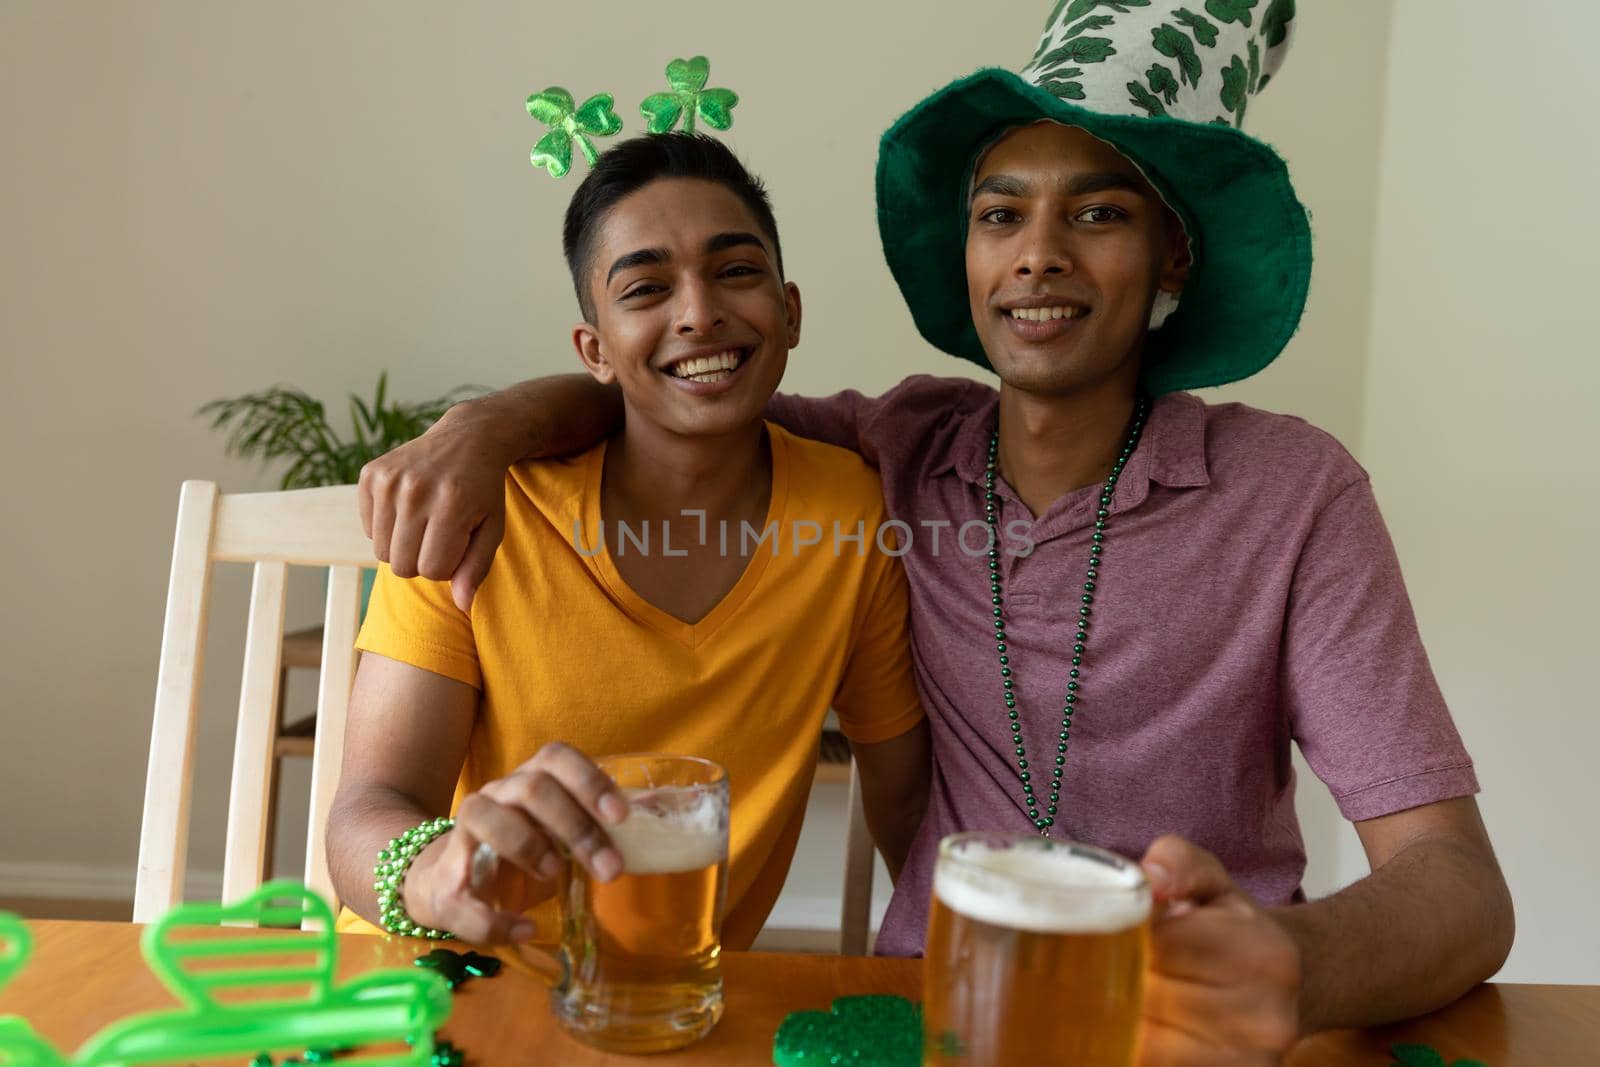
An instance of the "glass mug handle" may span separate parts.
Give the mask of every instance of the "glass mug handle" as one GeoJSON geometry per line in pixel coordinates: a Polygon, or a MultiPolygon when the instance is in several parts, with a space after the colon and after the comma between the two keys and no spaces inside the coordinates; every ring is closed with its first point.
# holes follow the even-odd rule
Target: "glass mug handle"
{"type": "MultiPolygon", "coordinates": [[[[514,966],[558,992],[565,989],[571,977],[570,963],[565,951],[552,951],[517,943],[507,943],[497,947],[502,950],[500,955],[514,966]]],[[[491,845],[479,842],[472,855],[469,870],[469,882],[472,890],[480,895],[494,884],[498,871],[499,858],[491,845]]]]}

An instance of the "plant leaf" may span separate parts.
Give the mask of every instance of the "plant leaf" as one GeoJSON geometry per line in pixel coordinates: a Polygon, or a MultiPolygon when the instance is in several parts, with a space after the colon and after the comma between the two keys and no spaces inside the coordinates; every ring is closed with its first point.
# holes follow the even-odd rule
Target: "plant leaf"
{"type": "Polygon", "coordinates": [[[1294,0],[1272,0],[1262,17],[1260,32],[1268,47],[1277,47],[1285,41],[1288,35],[1287,25],[1295,16],[1294,0]]]}
{"type": "Polygon", "coordinates": [[[351,419],[354,438],[358,445],[365,445],[367,439],[363,426],[364,422],[368,428],[375,428],[373,416],[359,397],[352,394],[350,398],[351,408],[351,419]]]}
{"type": "Polygon", "coordinates": [[[1197,86],[1202,70],[1202,65],[1191,41],[1185,34],[1169,24],[1164,24],[1152,31],[1154,47],[1157,51],[1177,60],[1184,81],[1193,86],[1197,86]]]}
{"type": "Polygon", "coordinates": [[[609,136],[618,133],[622,128],[622,121],[613,109],[614,97],[608,93],[598,93],[587,99],[574,113],[574,120],[579,129],[593,136],[609,136]]]}
{"type": "Polygon", "coordinates": [[[531,116],[547,125],[554,126],[561,122],[574,111],[573,97],[566,89],[559,87],[550,87],[540,93],[529,96],[526,103],[527,111],[531,116]]]}
{"type": "Polygon", "coordinates": [[[709,62],[704,55],[686,59],[673,59],[666,68],[667,77],[673,89],[682,92],[697,92],[705,86],[709,75],[709,62]]]}
{"type": "Polygon", "coordinates": [[[739,97],[731,89],[707,89],[699,94],[697,104],[698,113],[709,125],[718,130],[727,130],[732,124],[732,109],[738,103],[739,97]]]}
{"type": "Polygon", "coordinates": [[[1174,13],[1175,20],[1190,30],[1199,44],[1206,47],[1214,47],[1217,41],[1218,33],[1217,27],[1202,17],[1185,9],[1179,8],[1174,13]]]}
{"type": "Polygon", "coordinates": [[[354,440],[345,443],[329,426],[322,403],[299,389],[280,386],[239,397],[212,401],[202,406],[196,414],[212,416],[212,428],[230,432],[227,453],[240,458],[289,461],[279,483],[285,489],[356,482],[361,468],[369,460],[423,433],[459,398],[488,391],[478,386],[460,386],[448,393],[418,404],[392,404],[387,391],[387,372],[381,372],[370,403],[353,394],[348,397],[354,440]]]}
{"type": "Polygon", "coordinates": [[[553,178],[563,177],[571,168],[571,138],[565,129],[558,127],[549,131],[536,143],[531,153],[531,161],[534,167],[546,167],[553,178]]]}
{"type": "Polygon", "coordinates": [[[1205,11],[1223,23],[1238,22],[1247,28],[1252,24],[1251,10],[1256,6],[1258,0],[1206,0],[1205,11]]]}
{"type": "Polygon", "coordinates": [[[1130,99],[1133,103],[1142,108],[1152,117],[1165,115],[1166,111],[1160,100],[1154,96],[1137,81],[1129,81],[1126,86],[1130,94],[1130,99]]]}
{"type": "Polygon", "coordinates": [[[1260,66],[1261,54],[1256,40],[1252,38],[1248,42],[1249,60],[1247,90],[1251,92],[1259,91],[1260,66]]]}

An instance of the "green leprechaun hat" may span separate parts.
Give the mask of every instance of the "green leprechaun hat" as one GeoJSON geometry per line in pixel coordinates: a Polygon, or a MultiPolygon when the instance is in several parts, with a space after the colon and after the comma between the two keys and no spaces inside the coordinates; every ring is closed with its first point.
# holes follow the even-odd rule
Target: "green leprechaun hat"
{"type": "Polygon", "coordinates": [[[1020,73],[984,69],[933,93],[895,123],[882,138],[877,171],[878,218],[886,257],[923,337],[946,352],[990,368],[969,313],[963,265],[968,190],[979,155],[1006,130],[1048,120],[1081,128],[1112,145],[1138,167],[1183,221],[1194,261],[1176,310],[1146,340],[1143,385],[1153,393],[1217,385],[1247,377],[1270,363],[1290,340],[1302,314],[1310,277],[1311,253],[1309,223],[1278,154],[1239,130],[1249,102],[1277,70],[1287,51],[1295,11],[1291,0],[1057,0],[1033,57],[1020,73]]]}

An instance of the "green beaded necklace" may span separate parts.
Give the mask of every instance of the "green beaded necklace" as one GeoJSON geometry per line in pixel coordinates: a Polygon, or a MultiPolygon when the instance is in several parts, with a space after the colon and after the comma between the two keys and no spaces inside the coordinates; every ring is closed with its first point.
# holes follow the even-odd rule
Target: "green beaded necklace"
{"type": "Polygon", "coordinates": [[[1024,798],[1030,817],[1041,835],[1047,836],[1057,813],[1062,778],[1073,715],[1080,696],[1080,672],[1111,502],[1119,477],[1138,444],[1149,410],[1149,401],[1142,395],[1137,401],[1127,441],[1103,487],[1096,514],[1076,633],[1048,802],[1044,815],[1039,815],[1016,704],[1016,688],[1009,663],[1003,612],[1003,597],[996,526],[997,498],[994,489],[1000,430],[992,432],[985,473],[985,515],[989,533],[988,562],[996,641],[1005,703],[1024,798]]]}

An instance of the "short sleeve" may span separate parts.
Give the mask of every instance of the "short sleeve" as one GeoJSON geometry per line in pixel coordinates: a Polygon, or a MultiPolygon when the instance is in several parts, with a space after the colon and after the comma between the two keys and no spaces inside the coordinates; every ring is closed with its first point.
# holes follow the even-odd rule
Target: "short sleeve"
{"type": "Polygon", "coordinates": [[[855,451],[874,469],[881,467],[885,455],[893,455],[913,441],[923,441],[931,427],[944,423],[950,416],[969,412],[992,400],[994,390],[970,379],[912,375],[882,395],[871,398],[855,390],[847,390],[819,399],[779,393],[771,398],[764,415],[794,434],[855,451]]]}
{"type": "Polygon", "coordinates": [[[907,582],[899,558],[876,552],[871,557],[877,573],[861,603],[846,666],[832,705],[844,734],[853,741],[874,743],[898,737],[916,725],[925,715],[915,682],[909,643],[907,582]]]}
{"type": "Polygon", "coordinates": [[[367,612],[355,647],[482,689],[482,678],[471,621],[452,601],[450,583],[417,578],[403,579],[396,577],[387,565],[380,565],[367,612]]]}
{"type": "Polygon", "coordinates": [[[855,390],[846,390],[827,397],[815,398],[779,393],[773,395],[767,405],[765,416],[796,435],[847,449],[862,455],[872,465],[876,465],[875,459],[868,455],[861,436],[861,428],[870,422],[882,398],[870,398],[855,390]]]}
{"type": "Polygon", "coordinates": [[[1328,785],[1345,817],[1355,822],[1478,792],[1478,783],[1471,762],[1448,711],[1425,652],[1394,549],[1366,477],[1345,488],[1320,511],[1303,546],[1292,583],[1285,627],[1283,677],[1293,735],[1314,772],[1328,785]]]}

